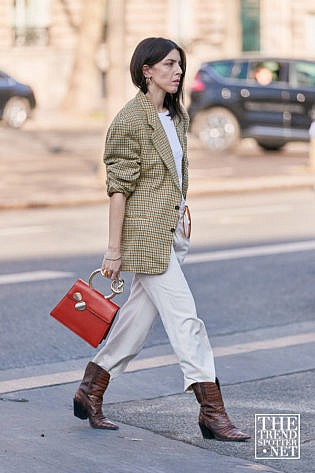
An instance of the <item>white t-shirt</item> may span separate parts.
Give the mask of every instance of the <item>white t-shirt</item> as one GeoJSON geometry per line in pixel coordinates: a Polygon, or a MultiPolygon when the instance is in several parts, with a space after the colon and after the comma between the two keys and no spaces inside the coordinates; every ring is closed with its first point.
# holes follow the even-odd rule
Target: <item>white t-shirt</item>
{"type": "Polygon", "coordinates": [[[161,122],[165,131],[171,148],[175,163],[181,190],[182,188],[182,166],[183,152],[176,130],[174,123],[172,119],[169,114],[169,110],[165,112],[159,112],[158,115],[161,122]]]}

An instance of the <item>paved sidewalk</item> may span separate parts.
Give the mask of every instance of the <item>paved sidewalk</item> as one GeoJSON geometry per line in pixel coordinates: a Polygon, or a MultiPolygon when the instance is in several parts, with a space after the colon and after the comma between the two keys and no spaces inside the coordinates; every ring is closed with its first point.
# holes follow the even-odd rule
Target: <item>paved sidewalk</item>
{"type": "MultiPolygon", "coordinates": [[[[48,113],[45,119],[29,122],[22,130],[14,130],[0,126],[0,168],[1,176],[0,199],[0,209],[7,209],[62,205],[77,205],[103,202],[106,198],[105,187],[105,176],[102,158],[105,130],[102,120],[98,119],[83,120],[79,117],[52,116],[50,120],[48,113]]],[[[308,143],[289,144],[282,153],[263,153],[252,140],[244,140],[233,155],[211,155],[194,137],[189,136],[190,182],[189,196],[206,195],[230,192],[261,191],[271,189],[304,188],[315,188],[315,174],[311,173],[308,164],[308,143]]]]}
{"type": "Polygon", "coordinates": [[[235,424],[251,436],[250,440],[243,443],[233,442],[229,443],[203,439],[198,427],[198,405],[192,393],[182,393],[183,383],[181,371],[168,357],[172,352],[170,345],[154,346],[143,350],[137,359],[132,361],[125,374],[111,382],[104,396],[104,412],[120,426],[116,432],[91,429],[87,422],[74,418],[72,411],[72,399],[88,359],[80,359],[48,364],[0,371],[0,412],[2,423],[7,428],[0,430],[0,473],[17,473],[28,471],[35,473],[100,473],[108,470],[114,473],[190,473],[195,470],[218,473],[244,473],[261,471],[265,472],[292,473],[298,468],[301,473],[310,473],[313,469],[314,435],[314,411],[311,399],[315,388],[314,367],[314,343],[286,346],[277,341],[295,338],[297,334],[314,333],[314,322],[282,327],[276,338],[273,328],[248,332],[241,336],[229,335],[213,337],[217,369],[221,373],[222,390],[227,410],[235,424]],[[275,414],[296,413],[301,414],[301,459],[278,458],[261,460],[255,460],[255,440],[254,415],[267,412],[275,414]],[[267,340],[273,340],[273,348],[266,350],[257,348],[254,352],[248,349],[248,340],[267,340]],[[222,347],[229,352],[220,354],[222,347]],[[241,345],[248,350],[240,350],[241,345]],[[238,346],[233,344],[237,338],[238,346]]]}
{"type": "MultiPolygon", "coordinates": [[[[159,429],[159,420],[154,420],[154,424],[147,423],[143,428],[137,426],[137,415],[130,412],[130,406],[118,402],[105,406],[104,411],[120,420],[115,411],[128,416],[127,423],[118,422],[119,431],[103,431],[90,428],[87,421],[81,421],[73,416],[71,401],[77,384],[65,384],[60,385],[1,395],[0,404],[2,423],[7,427],[0,432],[0,473],[18,473],[28,471],[35,473],[102,473],[107,470],[113,473],[188,473],[195,471],[230,473],[247,473],[260,471],[281,473],[283,470],[244,459],[230,452],[233,445],[212,440],[202,440],[197,423],[197,406],[191,395],[184,395],[189,403],[185,410],[186,424],[177,429],[178,434],[190,435],[190,441],[173,438],[173,418],[169,415],[170,436],[166,432],[154,433],[155,428],[159,429]],[[212,448],[216,442],[224,453],[218,453],[212,448]]],[[[141,391],[137,374],[125,375],[123,389],[119,382],[110,389],[111,399],[118,398],[127,391],[131,395],[136,387],[141,391]]],[[[154,407],[149,412],[155,412],[154,402],[159,401],[173,404],[175,399],[173,395],[169,400],[164,397],[147,402],[154,407]]],[[[253,439],[249,442],[237,446],[246,451],[253,451],[253,439]]],[[[139,416],[148,406],[142,403],[135,408],[139,416]]],[[[162,408],[157,418],[166,421],[162,408]]],[[[184,401],[179,400],[176,410],[184,401]]],[[[146,379],[142,377],[142,381],[146,388],[146,379]]]]}

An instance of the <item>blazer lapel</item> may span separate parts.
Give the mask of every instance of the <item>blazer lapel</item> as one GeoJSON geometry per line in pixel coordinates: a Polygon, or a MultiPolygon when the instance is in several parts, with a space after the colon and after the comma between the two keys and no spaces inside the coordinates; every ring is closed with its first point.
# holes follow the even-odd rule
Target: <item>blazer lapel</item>
{"type": "Polygon", "coordinates": [[[180,122],[179,116],[175,116],[174,118],[174,122],[179,140],[183,151],[182,170],[182,190],[184,198],[186,198],[186,195],[188,187],[188,167],[187,144],[187,137],[183,123],[183,118],[180,122]]]}
{"type": "MultiPolygon", "coordinates": [[[[153,145],[163,161],[169,170],[172,177],[174,181],[178,188],[180,188],[180,186],[175,163],[171,148],[166,134],[162,125],[159,119],[156,109],[149,99],[145,95],[141,90],[138,94],[138,96],[144,109],[146,112],[148,120],[148,124],[153,128],[152,137],[152,141],[153,145]]],[[[179,137],[181,145],[183,146],[182,142],[180,137],[179,137]]]]}

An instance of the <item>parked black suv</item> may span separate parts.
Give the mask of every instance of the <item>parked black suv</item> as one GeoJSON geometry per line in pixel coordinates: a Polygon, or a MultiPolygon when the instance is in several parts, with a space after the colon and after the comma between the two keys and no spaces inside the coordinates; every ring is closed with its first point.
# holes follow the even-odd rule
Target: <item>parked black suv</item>
{"type": "Polygon", "coordinates": [[[18,128],[21,127],[30,115],[31,111],[36,105],[35,97],[32,89],[28,86],[17,81],[10,76],[0,71],[0,119],[4,120],[6,124],[14,128],[18,128]]]}
{"type": "Polygon", "coordinates": [[[188,110],[191,118],[191,130],[214,151],[224,151],[232,149],[237,143],[240,138],[250,137],[255,138],[258,144],[265,150],[280,150],[288,141],[309,141],[309,128],[311,123],[315,118],[315,62],[305,60],[274,58],[240,58],[236,59],[222,60],[203,63],[196,75],[191,90],[191,102],[188,110]]]}

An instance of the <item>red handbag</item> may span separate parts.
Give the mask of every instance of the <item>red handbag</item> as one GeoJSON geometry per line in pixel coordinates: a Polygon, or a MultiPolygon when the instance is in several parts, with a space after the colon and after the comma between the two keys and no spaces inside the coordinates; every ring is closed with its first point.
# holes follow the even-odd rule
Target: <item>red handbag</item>
{"type": "Polygon", "coordinates": [[[116,295],[123,292],[124,280],[114,280],[111,284],[111,295],[105,296],[93,288],[92,282],[95,274],[103,274],[100,268],[91,273],[88,284],[79,278],[76,282],[51,312],[50,315],[67,327],[95,348],[105,339],[111,327],[119,309],[118,305],[110,300],[116,295]]]}

